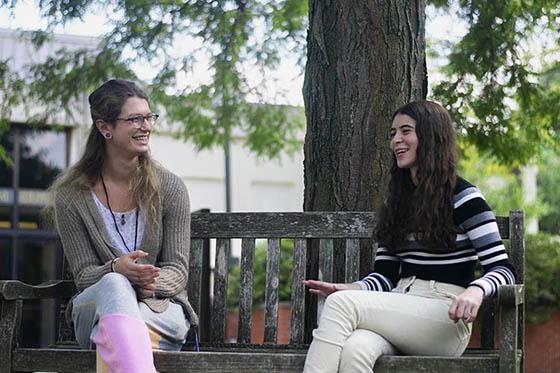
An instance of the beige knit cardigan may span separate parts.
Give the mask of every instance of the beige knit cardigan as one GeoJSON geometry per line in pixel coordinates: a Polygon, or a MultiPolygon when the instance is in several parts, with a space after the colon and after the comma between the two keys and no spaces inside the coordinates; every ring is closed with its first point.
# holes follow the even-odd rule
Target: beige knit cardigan
{"type": "MultiPolygon", "coordinates": [[[[142,262],[154,265],[162,269],[156,281],[155,298],[142,299],[154,312],[162,312],[166,310],[171,298],[184,306],[192,325],[198,325],[198,319],[188,300],[186,288],[188,277],[188,266],[190,247],[190,206],[188,192],[182,180],[167,170],[158,168],[161,190],[157,219],[159,226],[153,223],[153,219],[146,219],[144,235],[139,248],[149,254],[142,262]]],[[[79,188],[72,185],[60,189],[55,196],[55,223],[76,285],[80,291],[97,282],[104,275],[111,271],[111,261],[123,253],[113,245],[94,200],[90,188],[79,188]]]]}

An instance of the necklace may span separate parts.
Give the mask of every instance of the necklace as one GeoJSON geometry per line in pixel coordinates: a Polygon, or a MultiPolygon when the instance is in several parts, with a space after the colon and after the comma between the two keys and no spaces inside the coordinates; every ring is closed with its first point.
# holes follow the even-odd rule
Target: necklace
{"type": "MultiPolygon", "coordinates": [[[[138,223],[139,207],[137,207],[135,217],[135,232],[134,245],[132,251],[128,246],[125,241],[123,236],[120,231],[117,223],[115,215],[111,207],[109,202],[109,198],[106,186],[104,182],[103,176],[101,175],[102,184],[106,198],[108,208],[113,218],[115,228],[128,252],[135,251],[137,247],[136,248],[137,243],[138,223]]],[[[121,217],[121,224],[124,224],[124,214],[121,217]]]]}

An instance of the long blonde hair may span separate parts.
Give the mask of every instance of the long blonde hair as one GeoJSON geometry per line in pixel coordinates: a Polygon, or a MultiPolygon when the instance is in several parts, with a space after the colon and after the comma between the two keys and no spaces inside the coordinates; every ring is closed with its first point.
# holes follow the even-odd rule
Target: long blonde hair
{"type": "MultiPolygon", "coordinates": [[[[95,125],[96,120],[103,120],[108,123],[115,123],[126,100],[131,97],[139,97],[149,102],[149,98],[134,82],[118,79],[113,79],[106,82],[89,95],[88,99],[93,123],[88,137],[83,155],[78,162],[57,178],[49,189],[52,198],[63,187],[68,186],[85,189],[91,188],[101,177],[101,170],[106,158],[106,141],[95,125]]],[[[148,220],[157,225],[157,211],[159,202],[160,186],[157,170],[160,166],[151,158],[148,151],[138,157],[138,165],[131,178],[129,184],[133,199],[143,212],[148,220]]]]}

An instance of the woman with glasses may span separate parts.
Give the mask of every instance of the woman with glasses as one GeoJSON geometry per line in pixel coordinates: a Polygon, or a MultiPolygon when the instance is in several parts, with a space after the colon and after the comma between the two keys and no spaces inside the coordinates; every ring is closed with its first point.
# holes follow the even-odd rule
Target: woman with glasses
{"type": "Polygon", "coordinates": [[[66,314],[73,324],[77,340],[82,348],[97,347],[98,372],[108,367],[111,372],[155,372],[152,349],[179,350],[185,341],[189,326],[197,323],[197,318],[187,299],[186,289],[190,239],[190,209],[187,189],[179,178],[152,160],[149,151],[149,140],[158,116],[151,111],[148,97],[134,82],[112,79],[100,86],[88,97],[93,122],[84,153],[80,160],[55,182],[51,188],[54,198],[54,215],[56,224],[74,280],[80,292],[71,301],[66,314]]]}
{"type": "Polygon", "coordinates": [[[457,175],[456,166],[457,160],[454,128],[448,112],[438,104],[428,101],[418,101],[404,105],[393,114],[390,146],[393,156],[388,198],[381,210],[377,228],[377,240],[381,243],[375,258],[374,271],[360,281],[349,284],[338,284],[312,280],[304,281],[311,292],[327,297],[318,327],[313,333],[313,341],[308,351],[304,372],[340,373],[371,372],[378,357],[385,354],[460,356],[469,342],[472,322],[476,317],[483,298],[495,294],[499,285],[515,283],[514,274],[500,237],[494,214],[477,188],[457,175]],[[475,278],[475,265],[479,260],[484,273],[480,278],[475,278]]]}

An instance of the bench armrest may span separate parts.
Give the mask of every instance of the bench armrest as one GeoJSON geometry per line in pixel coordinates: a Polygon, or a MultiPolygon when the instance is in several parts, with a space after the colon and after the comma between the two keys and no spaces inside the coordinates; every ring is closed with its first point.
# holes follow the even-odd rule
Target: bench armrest
{"type": "Polygon", "coordinates": [[[24,300],[37,299],[60,298],[68,298],[76,294],[77,289],[73,281],[67,280],[59,280],[46,282],[35,286],[27,284],[17,280],[7,280],[5,281],[0,281],[0,298],[7,300],[24,300]]]}
{"type": "Polygon", "coordinates": [[[497,292],[499,306],[517,306],[524,303],[524,285],[520,284],[514,285],[500,285],[498,288],[498,294],[497,292]]]}
{"type": "Polygon", "coordinates": [[[523,348],[523,344],[519,345],[519,341],[522,341],[523,325],[523,314],[520,310],[519,306],[524,304],[524,285],[503,285],[498,288],[498,305],[500,308],[500,323],[501,327],[500,332],[499,369],[499,373],[516,373],[520,372],[522,364],[522,354],[518,350],[519,347],[523,348]]]}

